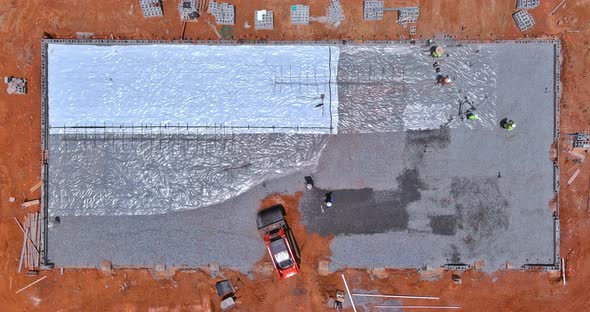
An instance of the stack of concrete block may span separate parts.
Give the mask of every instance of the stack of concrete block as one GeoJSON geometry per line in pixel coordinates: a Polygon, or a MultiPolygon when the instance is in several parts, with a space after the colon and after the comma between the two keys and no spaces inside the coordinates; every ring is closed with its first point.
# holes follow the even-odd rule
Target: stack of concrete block
{"type": "Polygon", "coordinates": [[[535,24],[535,22],[532,15],[525,10],[521,10],[513,14],[513,18],[517,26],[521,32],[523,32],[527,30],[532,28],[535,24]]]}
{"type": "Polygon", "coordinates": [[[10,76],[12,77],[5,77],[4,82],[8,85],[7,89],[7,93],[10,94],[18,94],[22,95],[27,93],[27,80],[23,78],[18,78],[14,77],[10,76]]]}
{"type": "Polygon", "coordinates": [[[582,132],[574,135],[573,146],[575,148],[579,148],[586,149],[586,150],[590,147],[589,140],[589,136],[587,132],[582,132]]]}
{"type": "Polygon", "coordinates": [[[309,6],[303,5],[298,5],[300,4],[296,5],[292,5],[291,8],[291,23],[294,24],[309,24],[310,15],[309,14],[309,6]]]}
{"type": "Polygon", "coordinates": [[[540,0],[517,0],[517,6],[516,4],[517,9],[532,9],[538,7],[540,4],[540,0]]]}
{"type": "Polygon", "coordinates": [[[183,21],[196,21],[197,19],[200,15],[196,2],[196,0],[181,0],[178,7],[180,15],[180,19],[183,21]]]}
{"type": "Polygon", "coordinates": [[[223,25],[235,25],[235,6],[227,3],[218,3],[213,0],[209,1],[209,11],[215,18],[216,24],[223,25]]]}
{"type": "Polygon", "coordinates": [[[143,13],[144,17],[154,17],[163,16],[162,5],[160,0],[140,0],[140,6],[143,13]]]}
{"type": "Polygon", "coordinates": [[[365,20],[382,20],[383,18],[384,5],[384,1],[380,0],[365,0],[364,3],[364,12],[363,10],[365,20]]]}
{"type": "Polygon", "coordinates": [[[23,268],[31,272],[38,271],[41,264],[41,256],[40,254],[41,250],[40,246],[41,236],[41,219],[38,212],[28,212],[25,216],[23,224],[15,216],[14,219],[23,233],[23,243],[18,266],[17,272],[21,272],[23,268]]]}
{"type": "Polygon", "coordinates": [[[406,8],[398,10],[398,18],[397,22],[401,25],[405,27],[408,23],[417,23],[417,21],[419,17],[419,9],[420,8],[417,7],[413,8],[406,8]]]}
{"type": "Polygon", "coordinates": [[[264,29],[268,30],[272,30],[274,25],[273,16],[273,11],[265,10],[257,10],[256,12],[255,10],[254,23],[255,29],[259,30],[264,29]]]}

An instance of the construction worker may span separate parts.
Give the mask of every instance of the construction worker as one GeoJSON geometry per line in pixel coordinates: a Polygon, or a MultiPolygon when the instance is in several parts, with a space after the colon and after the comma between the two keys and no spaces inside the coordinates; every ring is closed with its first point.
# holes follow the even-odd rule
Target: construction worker
{"type": "Polygon", "coordinates": [[[313,189],[314,183],[313,178],[310,176],[306,176],[304,177],[306,185],[306,189],[309,190],[313,189]]]}
{"type": "Polygon", "coordinates": [[[514,121],[510,120],[506,120],[503,124],[502,127],[507,130],[510,131],[511,131],[516,127],[516,123],[514,121]]]}
{"type": "Polygon", "coordinates": [[[431,53],[434,58],[441,58],[444,53],[444,49],[440,46],[436,46],[438,47],[433,47],[431,53]]]}
{"type": "Polygon", "coordinates": [[[327,208],[333,207],[331,206],[333,205],[332,198],[332,192],[328,192],[330,193],[326,193],[325,198],[325,199],[324,203],[327,208]]]}
{"type": "Polygon", "coordinates": [[[479,116],[475,114],[475,113],[471,111],[467,111],[466,114],[467,119],[474,121],[479,120],[480,120],[479,116]]]}
{"type": "Polygon", "coordinates": [[[443,86],[451,83],[452,82],[451,78],[447,75],[448,76],[438,75],[437,78],[437,84],[441,84],[443,86]]]}

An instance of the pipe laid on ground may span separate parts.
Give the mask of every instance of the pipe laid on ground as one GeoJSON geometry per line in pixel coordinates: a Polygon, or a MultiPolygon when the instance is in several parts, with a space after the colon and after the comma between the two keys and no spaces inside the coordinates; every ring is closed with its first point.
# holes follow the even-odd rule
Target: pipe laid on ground
{"type": "Polygon", "coordinates": [[[555,12],[556,11],[564,4],[566,0],[564,0],[560,2],[548,15],[549,16],[553,15],[555,12]]]}
{"type": "Polygon", "coordinates": [[[22,288],[16,292],[17,294],[26,289],[43,280],[48,277],[46,276],[44,276],[26,286],[22,288]]]}
{"type": "Polygon", "coordinates": [[[563,258],[561,260],[562,278],[564,287],[566,284],[566,276],[565,263],[565,259],[563,258]]]}
{"type": "Polygon", "coordinates": [[[354,312],[357,312],[352,296],[348,286],[345,278],[343,272],[341,275],[345,285],[346,290],[352,305],[354,312]]]}
{"type": "Polygon", "coordinates": [[[416,296],[396,295],[391,295],[371,294],[352,294],[353,296],[368,297],[378,297],[389,298],[410,299],[416,299],[433,300],[437,300],[441,299],[439,297],[425,296],[416,296]]]}
{"type": "Polygon", "coordinates": [[[388,308],[407,309],[462,309],[462,307],[458,306],[430,306],[410,305],[381,305],[377,306],[373,306],[376,308],[388,308]]]}

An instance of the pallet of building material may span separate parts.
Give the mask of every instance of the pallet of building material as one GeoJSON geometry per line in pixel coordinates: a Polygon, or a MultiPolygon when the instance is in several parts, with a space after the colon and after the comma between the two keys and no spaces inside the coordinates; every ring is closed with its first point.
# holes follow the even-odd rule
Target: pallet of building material
{"type": "Polygon", "coordinates": [[[363,4],[363,10],[364,20],[382,20],[383,18],[384,5],[384,1],[380,0],[365,0],[363,4]]]}
{"type": "Polygon", "coordinates": [[[31,275],[39,269],[40,265],[40,241],[41,235],[40,218],[39,213],[30,212],[25,216],[23,224],[15,217],[15,221],[23,233],[23,243],[17,271],[20,273],[24,267],[27,271],[27,275],[31,275]]]}
{"type": "Polygon", "coordinates": [[[196,0],[181,0],[178,7],[179,12],[181,21],[186,21],[184,22],[193,21],[197,21],[197,20],[200,15],[199,9],[198,9],[197,5],[196,0]]]}
{"type": "Polygon", "coordinates": [[[540,0],[517,0],[516,8],[519,9],[532,9],[538,7],[540,4],[540,0]]]}
{"type": "Polygon", "coordinates": [[[419,17],[419,8],[417,7],[414,7],[410,8],[403,8],[398,10],[398,18],[397,23],[398,23],[403,26],[408,24],[409,23],[417,23],[417,21],[419,17]]]}
{"type": "Polygon", "coordinates": [[[299,25],[308,24],[309,24],[310,17],[309,12],[309,6],[297,4],[298,5],[292,5],[291,8],[291,24],[299,25]]]}
{"type": "Polygon", "coordinates": [[[30,193],[32,193],[36,191],[38,189],[44,184],[43,181],[39,181],[39,182],[35,184],[35,185],[30,188],[30,193]]]}
{"type": "Polygon", "coordinates": [[[40,204],[40,200],[36,199],[38,200],[33,200],[27,201],[21,204],[22,209],[23,208],[26,208],[31,206],[38,205],[40,204]]]}
{"type": "Polygon", "coordinates": [[[161,0],[139,0],[141,9],[143,13],[144,17],[154,17],[163,16],[162,5],[161,0]]]}
{"type": "Polygon", "coordinates": [[[27,80],[23,78],[18,78],[10,76],[11,77],[6,77],[4,78],[4,82],[8,85],[7,88],[7,93],[10,94],[18,94],[22,95],[27,93],[27,80]]]}
{"type": "Polygon", "coordinates": [[[532,28],[535,24],[534,20],[532,15],[525,10],[521,10],[513,14],[513,18],[517,26],[521,32],[523,32],[527,30],[532,28]]]}
{"type": "Polygon", "coordinates": [[[216,24],[223,25],[235,25],[235,6],[228,3],[220,3],[213,1],[215,0],[210,0],[209,5],[208,12],[214,16],[216,24]]]}
{"type": "Polygon", "coordinates": [[[573,139],[572,143],[574,148],[578,148],[587,150],[588,149],[590,145],[589,140],[589,136],[587,132],[583,131],[572,135],[573,139]]]}
{"type": "Polygon", "coordinates": [[[254,23],[255,29],[260,30],[271,30],[274,28],[273,11],[265,10],[256,10],[254,16],[254,23]]]}

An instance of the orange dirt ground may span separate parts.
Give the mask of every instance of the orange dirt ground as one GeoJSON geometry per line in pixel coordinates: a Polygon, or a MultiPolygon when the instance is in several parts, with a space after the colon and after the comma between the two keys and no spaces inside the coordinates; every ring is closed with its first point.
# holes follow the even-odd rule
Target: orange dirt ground
{"type": "MultiPolygon", "coordinates": [[[[178,19],[177,0],[164,0],[164,18],[143,19],[137,0],[69,1],[47,0],[2,0],[0,4],[0,76],[12,75],[29,79],[29,93],[25,96],[7,95],[3,83],[0,89],[0,311],[219,311],[219,301],[214,290],[214,282],[205,271],[181,271],[168,276],[152,274],[146,270],[114,270],[110,275],[93,270],[66,269],[62,276],[59,269],[40,272],[49,278],[18,294],[14,292],[37,278],[15,273],[23,236],[12,219],[16,216],[22,219],[25,212],[19,205],[24,199],[39,198],[39,193],[29,195],[29,188],[40,179],[40,41],[45,32],[56,38],[76,38],[76,32],[94,32],[96,38],[147,39],[180,39],[182,24],[178,19]],[[7,201],[10,196],[18,198],[14,204],[7,201]]],[[[489,275],[473,270],[462,273],[462,285],[451,282],[451,272],[444,272],[441,278],[430,282],[422,281],[415,270],[391,270],[370,274],[364,270],[345,270],[351,287],[377,290],[381,293],[391,293],[441,296],[440,304],[463,305],[463,311],[589,311],[590,297],[586,284],[590,277],[590,252],[585,241],[590,235],[589,207],[590,161],[580,165],[582,172],[570,187],[566,183],[575,164],[565,156],[566,141],[562,141],[560,152],[561,170],[561,253],[568,261],[568,285],[563,287],[558,276],[540,272],[504,271],[489,275]]],[[[421,1],[385,0],[388,7],[418,4],[421,8],[417,38],[447,34],[463,39],[561,38],[563,45],[561,127],[564,134],[590,128],[590,77],[586,77],[590,63],[590,0],[568,0],[552,17],[547,15],[560,1],[543,0],[541,6],[531,11],[538,25],[525,35],[518,32],[512,21],[515,0],[425,0],[421,1]]],[[[303,259],[301,275],[280,282],[268,267],[269,257],[265,256],[255,268],[254,279],[229,271],[223,272],[238,287],[236,311],[331,311],[324,303],[326,296],[343,287],[339,274],[323,275],[318,274],[318,262],[329,257],[329,240],[307,232],[298,222],[300,216],[296,206],[301,194],[272,196],[261,203],[261,208],[281,201],[286,207],[289,221],[300,244],[303,259]]],[[[281,0],[226,1],[237,5],[237,22],[232,28],[236,39],[309,40],[338,39],[357,40],[410,38],[407,30],[394,23],[396,13],[387,13],[383,21],[365,23],[362,19],[362,4],[360,0],[342,0],[346,18],[337,28],[315,22],[307,26],[293,26],[288,23],[288,2],[281,0]],[[252,26],[254,9],[275,9],[275,31],[259,31],[244,27],[245,20],[252,26]]],[[[202,17],[198,22],[188,24],[184,39],[217,39],[211,28],[202,17]]],[[[299,0],[292,3],[311,4],[311,16],[325,15],[328,0],[299,0]]],[[[406,300],[404,304],[421,304],[406,300]]]]}

